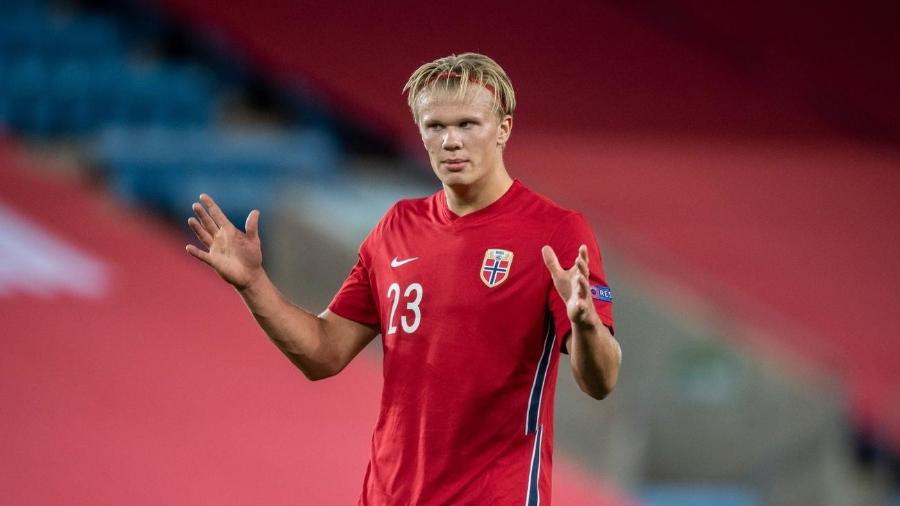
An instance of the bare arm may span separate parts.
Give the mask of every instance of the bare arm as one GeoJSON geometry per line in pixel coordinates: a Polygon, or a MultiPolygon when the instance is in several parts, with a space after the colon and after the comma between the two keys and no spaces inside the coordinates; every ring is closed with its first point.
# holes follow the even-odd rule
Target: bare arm
{"type": "Polygon", "coordinates": [[[311,380],[323,379],[338,374],[377,334],[376,330],[340,316],[326,309],[322,314],[317,316],[287,300],[264,273],[254,284],[237,290],[259,325],[278,348],[311,380]]]}
{"type": "Polygon", "coordinates": [[[600,319],[593,304],[590,294],[587,246],[581,245],[575,264],[569,270],[563,270],[552,248],[546,245],[542,250],[544,259],[558,292],[565,302],[572,330],[566,339],[566,346],[569,351],[573,374],[580,388],[593,398],[604,399],[615,387],[621,362],[621,351],[620,346],[600,319]]]}
{"type": "Polygon", "coordinates": [[[207,264],[236,289],[259,324],[276,346],[311,380],[323,379],[338,373],[377,335],[377,330],[341,317],[327,310],[317,316],[289,302],[278,290],[264,272],[258,229],[259,211],[253,209],[246,220],[245,233],[234,227],[214,201],[205,194],[200,197],[201,203],[193,203],[192,208],[196,216],[189,219],[188,224],[200,241],[207,247],[208,252],[189,244],[186,249],[190,254],[207,264]]]}
{"type": "Polygon", "coordinates": [[[598,320],[596,323],[580,327],[573,324],[572,331],[568,336],[566,342],[575,379],[581,389],[595,399],[603,399],[613,390],[617,382],[621,359],[621,350],[618,343],[612,336],[607,327],[598,320]]]}

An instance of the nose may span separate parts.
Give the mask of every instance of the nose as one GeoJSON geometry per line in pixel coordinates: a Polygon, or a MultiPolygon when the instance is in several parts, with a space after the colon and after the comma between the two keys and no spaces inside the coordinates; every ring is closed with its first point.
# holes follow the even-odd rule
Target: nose
{"type": "Polygon", "coordinates": [[[448,127],[445,132],[442,141],[442,148],[446,150],[453,151],[460,149],[462,146],[462,142],[458,132],[454,127],[448,127]]]}

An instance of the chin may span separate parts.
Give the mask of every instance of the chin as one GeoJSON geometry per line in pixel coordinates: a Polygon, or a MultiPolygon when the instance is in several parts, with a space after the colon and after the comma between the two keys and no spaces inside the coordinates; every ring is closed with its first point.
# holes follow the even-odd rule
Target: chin
{"type": "Polygon", "coordinates": [[[474,182],[472,177],[470,175],[463,173],[448,173],[439,178],[444,185],[453,187],[454,186],[466,186],[470,185],[474,182]]]}
{"type": "Polygon", "coordinates": [[[445,185],[465,185],[471,183],[471,175],[469,171],[453,172],[440,169],[434,171],[438,179],[445,185]]]}

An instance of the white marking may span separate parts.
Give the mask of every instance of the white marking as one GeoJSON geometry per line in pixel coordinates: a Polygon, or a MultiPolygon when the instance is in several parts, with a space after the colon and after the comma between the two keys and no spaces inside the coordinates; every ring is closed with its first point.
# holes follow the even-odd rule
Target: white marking
{"type": "Polygon", "coordinates": [[[529,478],[527,486],[526,499],[525,505],[528,506],[531,504],[531,491],[532,485],[534,482],[537,493],[535,498],[536,500],[536,505],[540,506],[540,490],[539,486],[540,480],[540,459],[542,432],[543,425],[538,427],[535,435],[535,439],[529,471],[529,478]],[[534,468],[535,460],[537,461],[537,473],[534,468]]]}
{"type": "Polygon", "coordinates": [[[539,419],[544,386],[549,370],[556,339],[554,320],[550,318],[548,324],[548,328],[542,351],[535,374],[532,387],[529,393],[529,400],[526,411],[526,418],[525,433],[527,436],[531,419],[530,416],[532,404],[532,397],[534,393],[540,371],[540,367],[544,354],[547,354],[548,359],[544,377],[540,386],[540,390],[535,417],[539,419]],[[550,341],[551,332],[554,334],[550,341]],[[550,346],[550,351],[548,352],[547,346],[550,346]]]}
{"type": "MultiPolygon", "coordinates": [[[[416,297],[410,302],[406,302],[406,307],[408,311],[412,311],[415,316],[411,324],[405,315],[400,315],[400,323],[405,333],[414,333],[418,328],[421,322],[422,314],[419,305],[421,302],[423,294],[423,288],[420,283],[414,282],[408,286],[402,295],[408,300],[413,292],[416,297]]],[[[390,285],[387,292],[387,297],[392,300],[392,305],[389,318],[389,326],[387,335],[394,334],[398,329],[394,324],[394,316],[399,303],[401,290],[399,284],[395,282],[390,285]]]]}
{"type": "Polygon", "coordinates": [[[402,260],[400,260],[396,257],[393,258],[391,262],[391,266],[392,268],[396,268],[416,260],[418,259],[418,257],[414,257],[402,260]]]}
{"type": "Polygon", "coordinates": [[[547,356],[547,364],[544,372],[544,376],[541,383],[536,414],[537,419],[540,419],[543,395],[547,378],[555,350],[556,342],[555,325],[551,325],[549,332],[552,332],[552,336],[550,344],[549,352],[547,356]]]}
{"type": "Polygon", "coordinates": [[[85,252],[57,237],[50,231],[10,208],[0,204],[0,297],[23,293],[41,297],[49,297],[63,293],[67,293],[89,298],[100,298],[107,289],[109,276],[105,265],[85,252]]]}

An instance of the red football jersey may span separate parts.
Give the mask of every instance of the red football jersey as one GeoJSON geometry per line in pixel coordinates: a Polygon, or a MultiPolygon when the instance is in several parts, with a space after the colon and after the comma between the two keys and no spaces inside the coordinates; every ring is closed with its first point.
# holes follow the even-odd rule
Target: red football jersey
{"type": "Polygon", "coordinates": [[[390,209],[361,245],[358,261],[329,307],[334,313],[357,322],[380,326],[384,351],[383,368],[384,382],[380,412],[372,440],[371,456],[359,505],[550,505],[554,396],[559,352],[570,329],[564,302],[556,291],[541,255],[542,245],[552,245],[564,268],[572,267],[580,244],[588,245],[592,299],[603,322],[612,329],[611,293],[603,275],[600,252],[583,215],[560,207],[516,181],[504,195],[485,209],[460,217],[449,210],[443,190],[427,198],[400,201],[390,209]]]}

